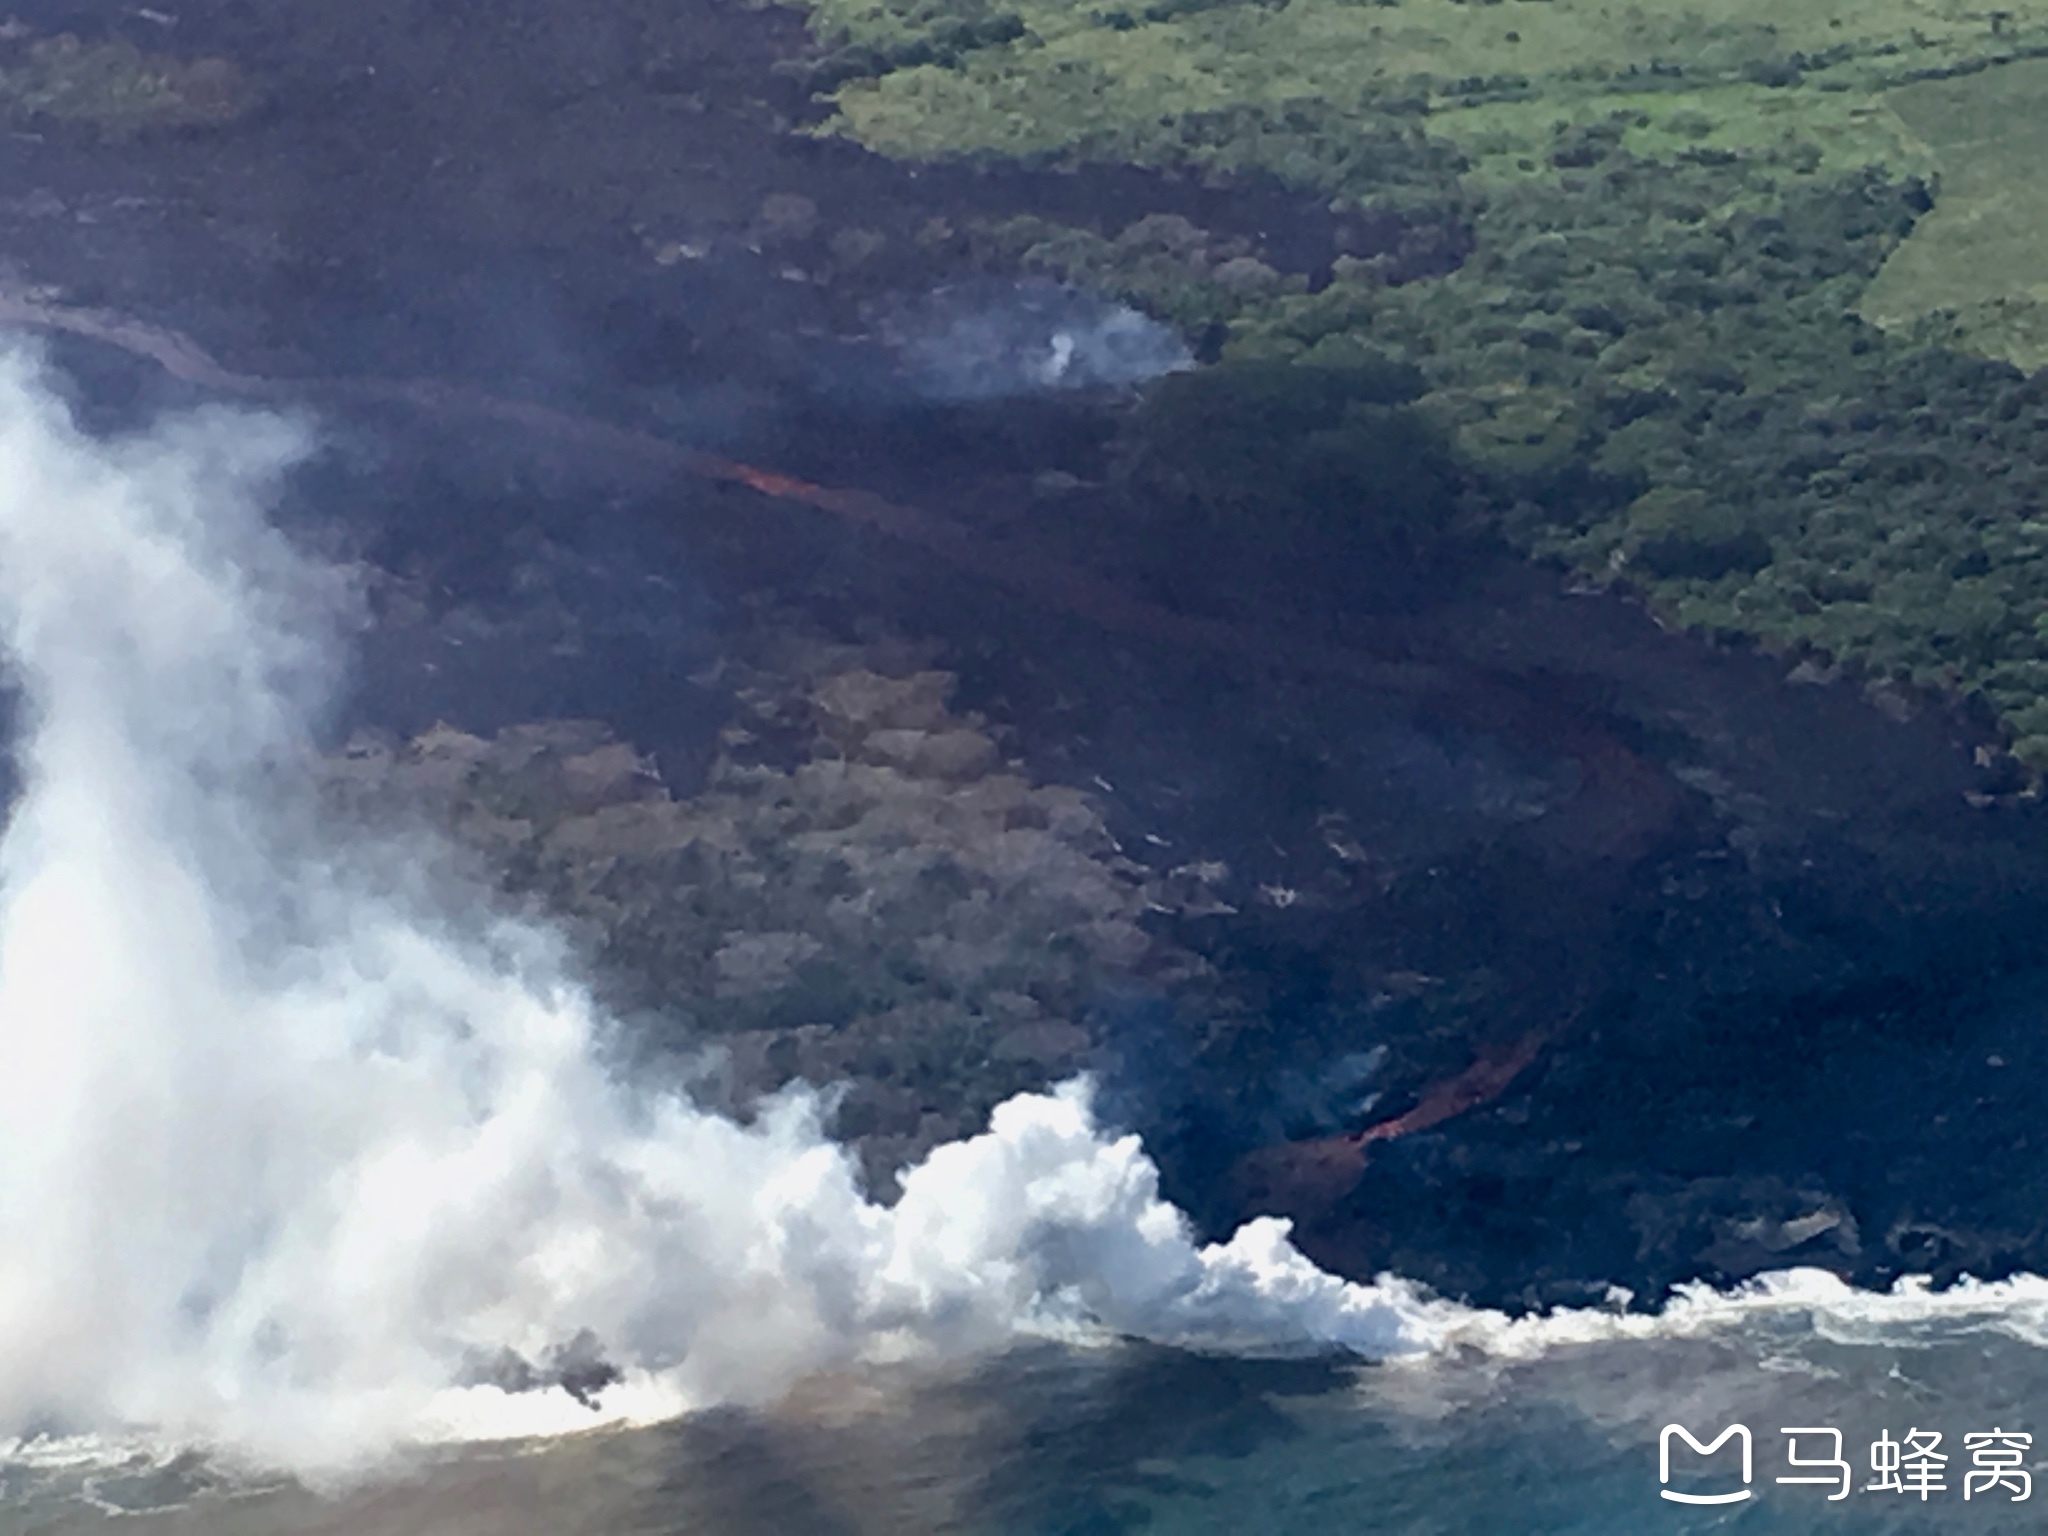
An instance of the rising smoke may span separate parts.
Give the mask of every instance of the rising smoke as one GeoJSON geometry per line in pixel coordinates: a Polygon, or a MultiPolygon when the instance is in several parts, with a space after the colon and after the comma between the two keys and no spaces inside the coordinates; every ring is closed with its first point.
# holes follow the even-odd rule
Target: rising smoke
{"type": "Polygon", "coordinates": [[[1288,1245],[1283,1224],[1254,1222],[1225,1247],[1197,1248],[1135,1139],[1102,1134],[1080,1085],[1003,1104],[985,1135],[941,1148],[906,1176],[896,1206],[870,1204],[810,1096],[784,1095],[746,1125],[612,1082],[596,1059],[601,1022],[547,935],[505,919],[461,921],[435,909],[381,851],[326,837],[301,783],[353,609],[347,581],[295,552],[264,522],[263,504],[308,437],[276,417],[208,410],[119,443],[86,439],[40,381],[33,356],[0,354],[0,635],[24,701],[20,796],[0,847],[0,1432],[139,1430],[313,1473],[360,1466],[405,1439],[583,1426],[594,1414],[558,1387],[524,1394],[473,1383],[479,1359],[546,1360],[581,1337],[624,1373],[599,1399],[601,1412],[639,1416],[773,1397],[805,1373],[859,1361],[995,1349],[1028,1329],[1091,1328],[1218,1347],[1408,1350],[1428,1343],[1465,1314],[1392,1285],[1358,1288],[1318,1272],[1288,1245]]]}
{"type": "Polygon", "coordinates": [[[897,354],[914,391],[928,398],[953,402],[981,402],[1059,391],[1123,389],[1192,366],[1193,358],[1174,329],[1099,294],[1039,278],[1016,281],[988,280],[944,287],[882,317],[879,329],[897,354]]]}

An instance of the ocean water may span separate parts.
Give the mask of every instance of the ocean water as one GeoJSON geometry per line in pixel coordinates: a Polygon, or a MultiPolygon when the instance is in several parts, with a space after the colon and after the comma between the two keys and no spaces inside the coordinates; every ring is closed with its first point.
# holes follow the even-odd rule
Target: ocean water
{"type": "Polygon", "coordinates": [[[1355,1285],[1315,1270],[1271,1219],[1206,1246],[1161,1194],[1144,1147],[1097,1124],[1086,1082],[1001,1105],[986,1132],[932,1152],[888,1208],[869,1201],[812,1098],[789,1094],[746,1123],[614,1081],[601,1064],[608,1027],[549,934],[421,878],[418,840],[337,827],[311,798],[304,770],[357,613],[351,579],[292,548],[265,521],[267,498],[315,429],[271,416],[208,409],[111,442],[79,433],[25,349],[0,355],[0,643],[22,695],[18,797],[0,855],[0,1532],[592,1532],[1628,1531],[2018,1528],[2009,1495],[2041,1465],[2023,1444],[1966,1500],[1971,1433],[2048,1434],[2048,1281],[1861,1295],[1816,1272],[1773,1276],[1741,1292],[1516,1320],[1427,1296],[1395,1277],[1355,1285]],[[1941,1489],[1878,1490],[1872,1442],[1945,1456],[1941,1489]],[[1805,1462],[1841,1446],[1847,1494],[1789,1484],[1788,1425],[1805,1462]],[[1659,1468],[1665,1425],[1708,1445],[1741,1424],[1753,1454],[1746,1481],[1736,1445],[1659,1468]],[[617,1379],[576,1374],[594,1339],[617,1379]]]}
{"type": "MultiPolygon", "coordinates": [[[[1663,1332],[1624,1339],[1557,1344],[1522,1359],[1471,1352],[1409,1362],[1257,1361],[1131,1344],[1022,1346],[966,1367],[842,1373],[808,1382],[774,1408],[714,1411],[675,1423],[408,1453],[361,1485],[321,1491],[156,1450],[47,1444],[0,1472],[5,1528],[57,1532],[384,1533],[804,1533],[1437,1532],[1843,1531],[2007,1531],[2037,1528],[2035,1495],[2015,1505],[2016,1480],[1962,1490],[1973,1457],[1962,1437],[1996,1428],[2039,1434],[2048,1355],[2030,1335],[2042,1298],[2022,1285],[1972,1302],[1843,1296],[1809,1277],[1806,1296],[1707,1301],[1663,1332]],[[1661,1488],[1712,1494],[1743,1490],[1732,1444],[1704,1461],[1680,1449],[1671,1484],[1659,1485],[1658,1440],[1665,1423],[1681,1423],[1707,1444],[1732,1423],[1752,1430],[1752,1497],[1738,1504],[1689,1507],[1660,1499],[1661,1488]],[[1871,1490],[1870,1442],[1937,1430],[1945,1485],[1927,1492],[1871,1490]],[[1777,1484],[1815,1471],[1788,1465],[1782,1428],[1840,1429],[1852,1487],[1777,1484]]],[[[1801,1460],[1825,1459],[1833,1443],[1811,1434],[1799,1442],[1801,1460]]],[[[2030,1479],[2048,1472],[2030,1447],[2023,1462],[2030,1479]]]]}

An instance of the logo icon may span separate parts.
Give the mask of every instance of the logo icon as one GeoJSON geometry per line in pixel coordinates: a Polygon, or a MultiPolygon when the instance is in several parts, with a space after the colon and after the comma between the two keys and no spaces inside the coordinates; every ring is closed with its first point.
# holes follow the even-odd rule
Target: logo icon
{"type": "Polygon", "coordinates": [[[1697,1454],[1703,1457],[1711,1456],[1732,1438],[1740,1442],[1743,1488],[1734,1492],[1710,1495],[1675,1492],[1667,1487],[1660,1489],[1661,1498],[1674,1502],[1696,1505],[1716,1505],[1736,1503],[1752,1498],[1753,1444],[1750,1430],[1743,1424],[1731,1425],[1709,1443],[1703,1444],[1685,1428],[1677,1424],[1668,1424],[1661,1431],[1659,1443],[1660,1483],[1667,1484],[1671,1481],[1671,1450],[1673,1437],[1680,1438],[1697,1454]]]}

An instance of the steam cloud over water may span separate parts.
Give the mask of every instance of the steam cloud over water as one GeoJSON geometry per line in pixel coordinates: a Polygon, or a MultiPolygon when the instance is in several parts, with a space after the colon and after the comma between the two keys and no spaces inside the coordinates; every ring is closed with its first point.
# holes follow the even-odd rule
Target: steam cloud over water
{"type": "Polygon", "coordinates": [[[1135,1140],[1099,1133],[1081,1086],[1005,1103],[986,1135],[941,1148],[908,1175],[894,1208],[870,1204],[810,1098],[781,1098],[746,1125],[613,1083],[593,1052],[601,1026],[546,935],[504,920],[463,924],[427,909],[373,849],[332,847],[300,785],[352,605],[346,581],[295,553],[262,517],[267,492],[305,446],[304,432],[273,417],[209,410],[114,444],[84,438],[19,350],[0,355],[0,637],[25,698],[21,796],[0,846],[0,1433],[137,1429],[307,1471],[341,1470],[410,1437],[537,1432],[594,1421],[560,1389],[522,1395],[462,1383],[480,1357],[543,1359],[587,1329],[625,1374],[601,1408],[634,1417],[772,1397],[805,1372],[867,1359],[990,1349],[1029,1329],[1081,1326],[1236,1348],[1334,1344],[1376,1354],[1423,1346],[1467,1313],[1393,1286],[1353,1287],[1314,1270],[1269,1221],[1199,1250],[1135,1140]]]}

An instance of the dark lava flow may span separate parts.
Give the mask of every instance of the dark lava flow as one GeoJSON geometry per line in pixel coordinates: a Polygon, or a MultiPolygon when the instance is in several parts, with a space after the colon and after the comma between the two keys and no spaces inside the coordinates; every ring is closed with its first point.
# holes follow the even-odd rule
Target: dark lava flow
{"type": "MultiPolygon", "coordinates": [[[[1263,1147],[1351,1134],[1408,1110],[1502,1045],[1541,1035],[1542,1050],[1489,1101],[1368,1148],[1358,1182],[1293,1201],[1309,1251],[1353,1274],[1388,1266],[1480,1299],[1545,1301],[1811,1261],[1860,1277],[2048,1267],[2047,1199],[2027,1159],[2048,1092],[2038,961],[2048,917],[2048,823],[2034,803],[1966,804],[2002,784],[1972,761],[1969,723],[1667,634],[1620,600],[1569,594],[1559,576],[1483,555],[1390,608],[1401,574],[1243,561],[1184,589],[1184,612],[1265,637],[1234,652],[1102,624],[801,504],[697,484],[503,426],[357,400],[331,412],[331,452],[295,486],[297,528],[400,573],[425,604],[425,622],[367,635],[357,717],[406,731],[443,716],[475,730],[551,713],[604,716],[687,790],[729,705],[705,669],[751,594],[770,593],[833,633],[940,636],[966,693],[1040,776],[1098,789],[1130,854],[1166,870],[1214,861],[1222,912],[1172,921],[1223,975],[1219,999],[1105,996],[1100,1009],[1129,1046],[1108,1069],[1109,1103],[1147,1135],[1175,1196],[1215,1227],[1247,1214],[1238,1169],[1263,1147]],[[1433,686],[1394,686],[1301,657],[1350,645],[1434,671],[1433,686]],[[526,595],[537,571],[594,642],[572,658],[526,595]]],[[[1100,482],[1111,407],[1088,402],[941,410],[902,399],[858,420],[814,397],[819,370],[856,366],[863,305],[959,276],[960,244],[918,232],[975,213],[1173,213],[1258,240],[1271,259],[1313,276],[1344,246],[1411,251],[1417,278],[1456,258],[1462,233],[1361,229],[1271,188],[1221,192],[1123,170],[995,174],[903,167],[787,134],[807,110],[772,64],[804,46],[788,15],[705,3],[453,5],[220,0],[181,8],[177,46],[233,54],[272,87],[264,115],[218,138],[105,146],[54,132],[9,142],[0,251],[26,278],[191,334],[233,369],[280,379],[349,375],[462,381],[731,451],[932,511],[986,552],[1013,549],[1121,580],[1146,563],[1141,522],[1100,482]],[[831,233],[858,225],[884,236],[887,253],[859,271],[824,272],[831,233]]],[[[199,397],[153,370],[82,344],[61,354],[103,424],[199,397]]]]}

